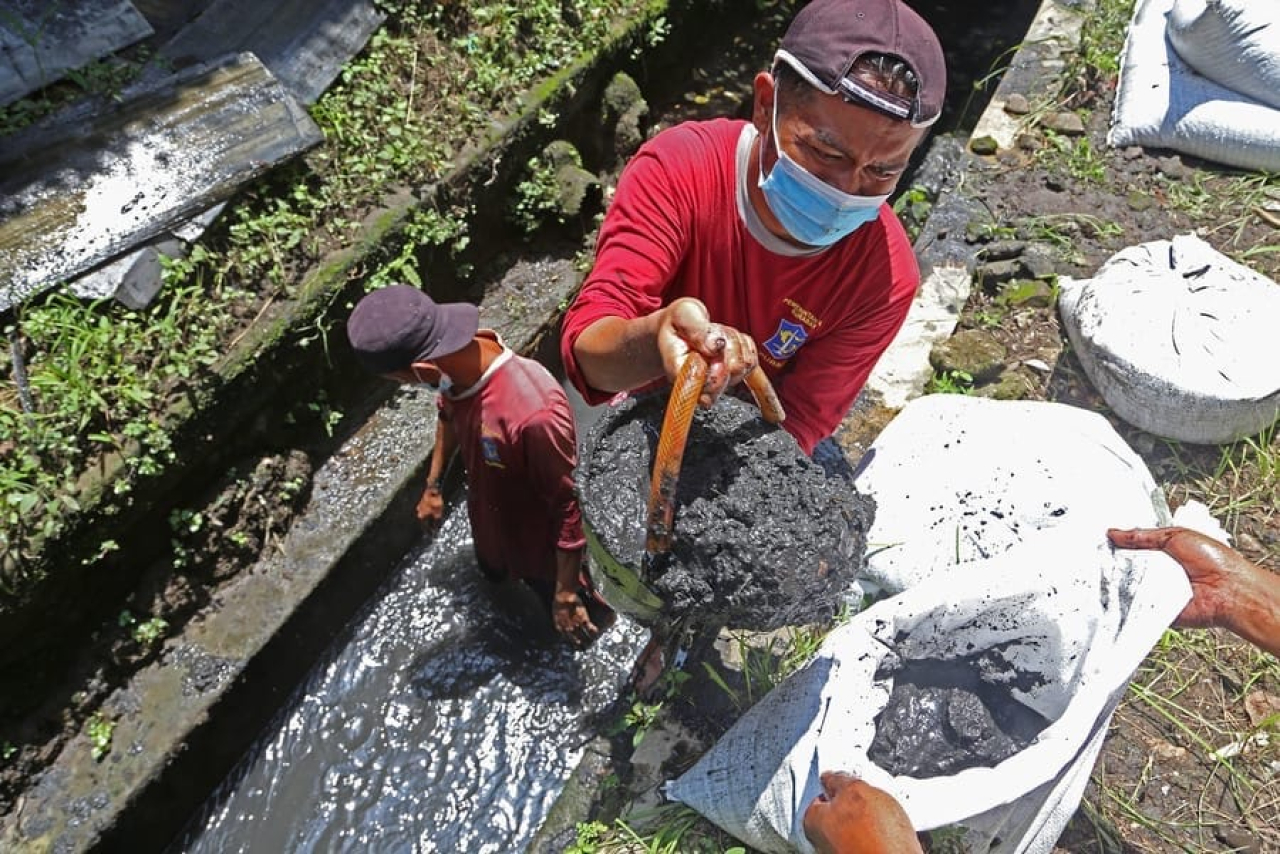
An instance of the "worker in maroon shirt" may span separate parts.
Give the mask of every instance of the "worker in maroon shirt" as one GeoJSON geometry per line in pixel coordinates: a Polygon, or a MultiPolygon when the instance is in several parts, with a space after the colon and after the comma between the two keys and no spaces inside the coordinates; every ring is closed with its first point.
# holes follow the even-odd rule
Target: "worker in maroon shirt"
{"type": "Polygon", "coordinates": [[[698,351],[710,362],[704,406],[759,364],[776,389],[787,418],[783,424],[807,454],[834,432],[907,315],[921,276],[906,232],[886,202],[941,109],[947,85],[942,50],[930,26],[900,0],[813,0],[800,11],[783,37],[770,71],[755,76],[752,119],[687,122],[663,131],[641,147],[623,171],[600,231],[593,268],[564,320],[561,351],[568,375],[590,404],[604,403],[612,395],[674,378],[687,352],[698,351]]]}
{"type": "Polygon", "coordinates": [[[418,288],[396,284],[365,295],[347,321],[347,333],[357,359],[371,372],[405,383],[424,384],[439,390],[437,438],[417,516],[424,523],[439,521],[443,513],[442,475],[455,450],[459,451],[467,475],[467,501],[478,563],[487,578],[496,583],[515,579],[535,589],[549,610],[554,628],[574,646],[586,646],[614,621],[615,615],[594,590],[583,565],[585,538],[573,474],[576,463],[576,434],[572,410],[560,385],[543,366],[508,349],[492,330],[480,329],[478,307],[465,303],[437,304],[418,288]]]}

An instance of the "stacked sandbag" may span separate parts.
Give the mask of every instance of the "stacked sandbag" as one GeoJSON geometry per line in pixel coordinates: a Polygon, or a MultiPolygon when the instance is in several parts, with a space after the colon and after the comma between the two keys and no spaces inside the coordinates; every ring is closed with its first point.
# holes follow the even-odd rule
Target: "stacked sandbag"
{"type": "Polygon", "coordinates": [[[1272,0],[1175,0],[1167,25],[1168,38],[1180,57],[1201,75],[1225,87],[1247,95],[1272,107],[1280,108],[1280,4],[1272,0]]]}
{"type": "Polygon", "coordinates": [[[1087,375],[1117,415],[1133,425],[1161,437],[1195,443],[1228,443],[1260,432],[1280,417],[1280,363],[1268,356],[1280,315],[1280,286],[1218,252],[1198,237],[1190,234],[1128,247],[1109,259],[1090,280],[1060,279],[1059,311],[1072,344],[1087,375]]]}
{"type": "Polygon", "coordinates": [[[1122,50],[1120,75],[1108,142],[1115,147],[1136,146],[1171,149],[1231,166],[1264,171],[1280,171],[1280,87],[1280,31],[1276,30],[1280,6],[1273,0],[1139,0],[1122,50]]]}

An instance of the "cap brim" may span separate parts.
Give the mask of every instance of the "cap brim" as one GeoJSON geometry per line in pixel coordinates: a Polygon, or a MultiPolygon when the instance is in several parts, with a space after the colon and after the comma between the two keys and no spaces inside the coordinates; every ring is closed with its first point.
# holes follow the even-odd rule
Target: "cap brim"
{"type": "Polygon", "coordinates": [[[423,358],[429,360],[448,355],[463,349],[474,337],[479,328],[479,308],[474,304],[463,302],[439,304],[437,310],[437,323],[445,330],[440,339],[423,358]]]}

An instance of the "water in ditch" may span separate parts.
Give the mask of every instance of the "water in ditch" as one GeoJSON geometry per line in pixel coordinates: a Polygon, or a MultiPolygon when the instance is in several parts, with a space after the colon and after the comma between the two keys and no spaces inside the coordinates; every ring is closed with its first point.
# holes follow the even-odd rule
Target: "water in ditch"
{"type": "Polygon", "coordinates": [[[185,852],[469,852],[519,852],[531,841],[599,723],[592,718],[614,702],[649,633],[623,616],[591,649],[577,654],[561,643],[542,641],[494,602],[475,565],[468,516],[459,501],[436,536],[410,553],[364,611],[346,628],[271,726],[170,850],[185,852]]]}

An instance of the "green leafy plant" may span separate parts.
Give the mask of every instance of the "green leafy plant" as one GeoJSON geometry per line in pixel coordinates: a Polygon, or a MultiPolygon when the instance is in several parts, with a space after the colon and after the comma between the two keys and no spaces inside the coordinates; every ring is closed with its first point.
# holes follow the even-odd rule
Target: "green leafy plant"
{"type": "Polygon", "coordinates": [[[85,732],[90,741],[91,747],[91,754],[95,760],[102,760],[111,749],[116,722],[108,718],[101,712],[96,712],[86,720],[85,732]]]}
{"type": "Polygon", "coordinates": [[[971,374],[961,370],[949,370],[940,372],[936,372],[926,385],[925,394],[971,394],[973,390],[973,378],[971,374]]]}

